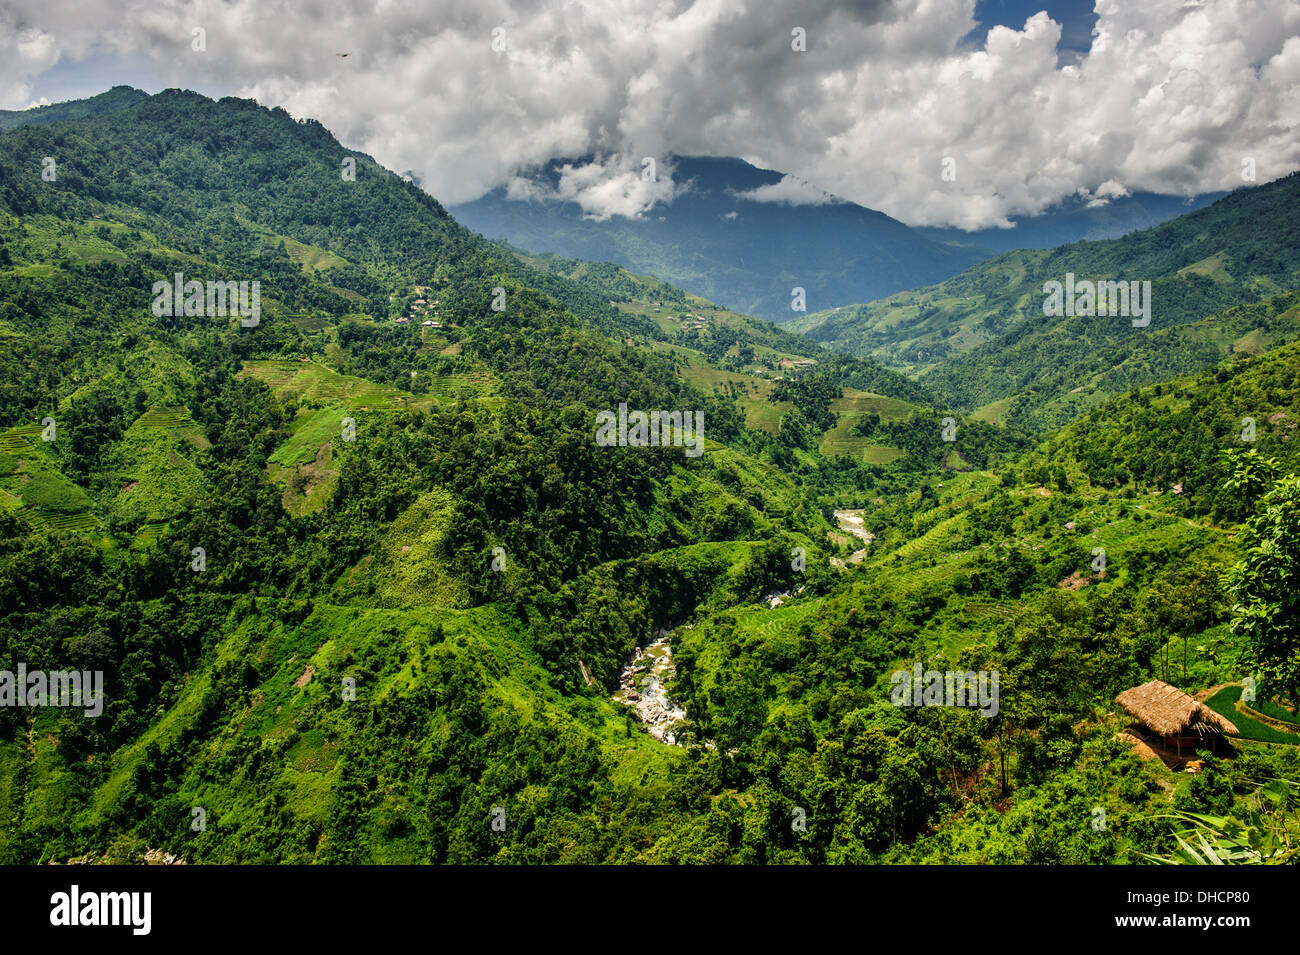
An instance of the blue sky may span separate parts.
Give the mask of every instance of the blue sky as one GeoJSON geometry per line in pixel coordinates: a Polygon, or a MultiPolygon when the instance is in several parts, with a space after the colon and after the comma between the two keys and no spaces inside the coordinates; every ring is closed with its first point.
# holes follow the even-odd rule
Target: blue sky
{"type": "MultiPolygon", "coordinates": [[[[63,58],[50,69],[36,77],[32,85],[34,97],[53,103],[88,97],[117,85],[127,85],[153,93],[165,88],[153,59],[143,55],[125,56],[110,50],[101,50],[79,60],[68,57],[63,58]]],[[[227,91],[210,89],[208,84],[193,86],[196,90],[210,96],[226,95],[227,91]]]]}
{"type": "Polygon", "coordinates": [[[1059,47],[1062,53],[1085,54],[1091,46],[1093,29],[1097,21],[1092,0],[1053,0],[1045,3],[1041,0],[978,0],[975,13],[979,26],[969,34],[967,39],[982,44],[989,28],[1000,25],[1020,30],[1028,18],[1038,11],[1044,10],[1056,21],[1062,25],[1062,35],[1059,47]]]}

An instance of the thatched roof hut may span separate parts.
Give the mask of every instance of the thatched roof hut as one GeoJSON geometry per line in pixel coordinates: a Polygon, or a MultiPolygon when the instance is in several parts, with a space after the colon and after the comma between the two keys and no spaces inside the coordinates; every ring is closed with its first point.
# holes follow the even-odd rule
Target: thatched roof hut
{"type": "Polygon", "coordinates": [[[1126,690],[1116,698],[1116,702],[1128,713],[1153,732],[1165,737],[1182,737],[1193,732],[1200,737],[1224,733],[1237,734],[1239,730],[1231,721],[1175,687],[1162,681],[1154,680],[1140,686],[1126,690]]]}

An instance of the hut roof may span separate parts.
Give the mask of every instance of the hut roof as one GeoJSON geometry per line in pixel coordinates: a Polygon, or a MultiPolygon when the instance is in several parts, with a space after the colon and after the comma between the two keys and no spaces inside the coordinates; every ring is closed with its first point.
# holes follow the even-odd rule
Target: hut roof
{"type": "Polygon", "coordinates": [[[1154,680],[1140,686],[1126,690],[1117,697],[1116,702],[1128,713],[1159,734],[1168,736],[1178,734],[1190,728],[1200,734],[1224,732],[1238,734],[1237,727],[1229,720],[1175,687],[1162,681],[1154,680]]]}

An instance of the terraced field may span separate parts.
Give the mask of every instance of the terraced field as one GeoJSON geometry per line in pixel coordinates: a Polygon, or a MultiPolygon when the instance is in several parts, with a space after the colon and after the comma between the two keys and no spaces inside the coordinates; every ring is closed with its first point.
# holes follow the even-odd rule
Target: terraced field
{"type": "Polygon", "coordinates": [[[26,453],[35,450],[34,441],[38,441],[43,427],[38,424],[17,426],[0,433],[0,451],[12,454],[19,453],[26,453]]]}
{"type": "Polygon", "coordinates": [[[431,407],[433,398],[408,394],[397,389],[339,373],[317,362],[288,360],[259,360],[246,363],[239,374],[261,380],[278,393],[325,402],[334,402],[353,411],[395,411],[431,407]]]}
{"type": "Polygon", "coordinates": [[[830,410],[838,415],[837,424],[824,435],[821,445],[822,453],[853,456],[868,464],[884,465],[903,456],[904,452],[897,448],[873,444],[869,439],[852,433],[858,420],[864,413],[875,412],[885,421],[898,420],[906,416],[917,407],[906,401],[846,387],[842,396],[831,403],[830,410]]]}
{"type": "Polygon", "coordinates": [[[994,401],[975,410],[971,415],[971,419],[993,424],[1000,424],[1004,422],[1012,404],[1012,399],[1007,398],[994,401]]]}
{"type": "Polygon", "coordinates": [[[467,373],[438,376],[427,379],[428,389],[427,393],[441,399],[451,400],[489,397],[497,393],[499,382],[487,369],[467,373]]]}
{"type": "Polygon", "coordinates": [[[1245,710],[1239,700],[1244,689],[1240,686],[1226,686],[1206,700],[1206,704],[1212,709],[1232,721],[1238,728],[1241,738],[1260,742],[1290,745],[1300,745],[1300,732],[1284,732],[1254,718],[1245,710]]]}
{"type": "Polygon", "coordinates": [[[345,259],[327,250],[300,242],[286,237],[274,236],[273,238],[284,242],[287,253],[292,260],[306,271],[313,272],[325,269],[343,266],[348,264],[345,259]]]}
{"type": "Polygon", "coordinates": [[[92,511],[92,502],[83,489],[62,475],[52,460],[41,447],[42,425],[29,423],[0,432],[0,505],[16,511],[18,516],[38,532],[80,532],[99,527],[99,521],[92,511]]]}
{"type": "Polygon", "coordinates": [[[736,373],[699,365],[688,365],[681,371],[681,377],[689,384],[701,390],[727,395],[737,395],[739,404],[745,414],[747,427],[776,435],[779,431],[780,417],[795,407],[789,402],[773,402],[769,399],[775,386],[772,380],[758,376],[736,373]]]}
{"type": "Polygon", "coordinates": [[[738,629],[768,639],[791,633],[807,620],[815,618],[821,603],[819,598],[798,599],[785,599],[779,606],[772,608],[761,606],[748,607],[737,611],[736,616],[738,629]]]}
{"type": "Polygon", "coordinates": [[[293,433],[291,438],[273,452],[268,459],[269,463],[286,468],[308,463],[316,459],[322,445],[327,444],[342,433],[342,419],[348,415],[345,410],[337,406],[331,405],[312,411],[300,412],[292,425],[293,433]]]}
{"type": "Polygon", "coordinates": [[[963,612],[976,620],[995,620],[1005,622],[1013,621],[1024,613],[1023,605],[1015,603],[992,603],[970,602],[963,607],[963,612]]]}
{"type": "Polygon", "coordinates": [[[76,233],[70,236],[66,230],[69,226],[52,217],[42,216],[32,216],[22,223],[24,237],[45,257],[52,256],[57,251],[61,257],[78,264],[90,264],[104,261],[119,263],[127,261],[127,255],[98,233],[100,229],[106,228],[106,223],[90,221],[72,227],[76,233]]]}
{"type": "Polygon", "coordinates": [[[164,522],[146,524],[140,527],[135,534],[130,545],[133,549],[146,550],[155,544],[169,525],[164,522]]]}
{"type": "Polygon", "coordinates": [[[186,440],[196,448],[203,449],[210,447],[211,443],[191,416],[189,410],[183,407],[160,407],[147,410],[136,422],[139,427],[165,430],[177,437],[186,440]]]}
{"type": "Polygon", "coordinates": [[[78,532],[90,530],[100,526],[98,519],[89,510],[67,514],[49,514],[28,510],[22,516],[35,530],[53,533],[60,532],[78,532]]]}
{"type": "Polygon", "coordinates": [[[875,412],[885,421],[899,420],[916,410],[917,406],[904,400],[885,396],[852,388],[844,387],[842,396],[831,403],[830,410],[842,415],[858,415],[868,412],[875,412]]]}

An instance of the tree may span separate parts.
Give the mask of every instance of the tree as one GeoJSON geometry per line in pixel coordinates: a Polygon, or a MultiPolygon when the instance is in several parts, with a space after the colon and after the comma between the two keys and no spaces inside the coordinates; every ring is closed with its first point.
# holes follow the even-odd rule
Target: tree
{"type": "Polygon", "coordinates": [[[1224,578],[1232,603],[1232,633],[1245,637],[1247,658],[1259,673],[1262,683],[1300,702],[1300,474],[1279,479],[1262,498],[1245,530],[1246,557],[1224,578]]]}
{"type": "Polygon", "coordinates": [[[1252,507],[1277,479],[1280,468],[1276,459],[1263,456],[1256,448],[1245,449],[1231,448],[1220,453],[1229,475],[1221,487],[1226,500],[1225,504],[1230,516],[1241,520],[1249,515],[1252,507]]]}

